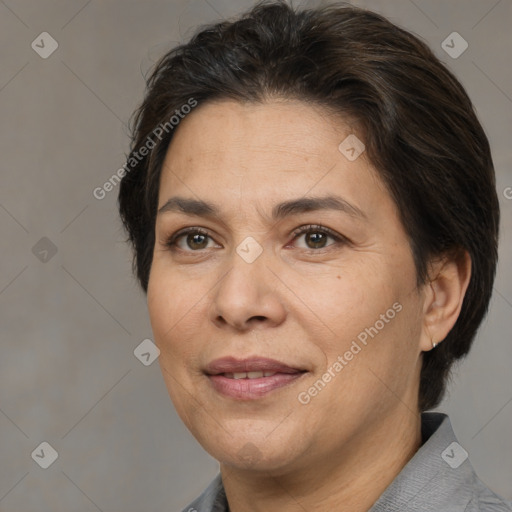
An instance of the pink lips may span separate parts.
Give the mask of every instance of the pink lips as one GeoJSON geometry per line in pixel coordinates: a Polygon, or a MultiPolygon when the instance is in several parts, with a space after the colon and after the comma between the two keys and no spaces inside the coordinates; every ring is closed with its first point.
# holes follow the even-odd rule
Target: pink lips
{"type": "Polygon", "coordinates": [[[274,390],[285,386],[301,377],[306,371],[300,368],[291,367],[272,359],[256,357],[241,360],[231,357],[213,360],[204,370],[216,391],[228,397],[240,400],[248,400],[260,398],[274,390]],[[243,377],[243,373],[249,374],[243,377]]]}

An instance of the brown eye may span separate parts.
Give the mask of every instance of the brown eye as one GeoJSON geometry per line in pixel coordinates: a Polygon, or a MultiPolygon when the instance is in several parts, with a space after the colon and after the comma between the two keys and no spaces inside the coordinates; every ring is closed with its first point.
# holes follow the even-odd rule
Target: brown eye
{"type": "Polygon", "coordinates": [[[207,248],[209,239],[212,240],[208,233],[198,228],[189,228],[172,235],[166,244],[166,246],[172,249],[178,248],[179,250],[187,252],[195,252],[207,248]]]}
{"type": "Polygon", "coordinates": [[[310,232],[305,234],[305,240],[308,247],[313,248],[323,248],[328,237],[326,234],[319,232],[310,232]]]}
{"type": "Polygon", "coordinates": [[[345,241],[344,237],[327,228],[322,226],[309,225],[307,226],[303,226],[294,232],[294,240],[296,240],[304,235],[304,240],[306,245],[300,248],[312,250],[326,248],[332,245],[339,245],[345,241]],[[329,238],[335,241],[334,243],[328,244],[326,243],[329,238]]]}
{"type": "Polygon", "coordinates": [[[186,245],[191,248],[194,249],[202,249],[206,247],[207,243],[207,236],[202,234],[188,234],[186,237],[186,245]]]}

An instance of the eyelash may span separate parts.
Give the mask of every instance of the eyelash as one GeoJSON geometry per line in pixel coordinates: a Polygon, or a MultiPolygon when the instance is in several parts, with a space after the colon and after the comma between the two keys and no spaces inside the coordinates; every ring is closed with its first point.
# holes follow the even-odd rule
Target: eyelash
{"type": "MultiPolygon", "coordinates": [[[[338,245],[350,242],[347,238],[340,235],[334,231],[324,226],[318,225],[305,225],[296,229],[293,233],[293,241],[294,241],[303,234],[311,232],[312,233],[322,233],[335,240],[336,243],[330,245],[338,245]]],[[[198,227],[188,227],[172,235],[169,238],[165,244],[169,248],[174,251],[178,250],[189,253],[198,253],[202,250],[183,250],[177,247],[178,240],[187,235],[192,234],[197,234],[212,238],[207,231],[198,227]]],[[[302,250],[313,252],[321,252],[328,249],[332,246],[327,246],[316,249],[304,249],[302,250]]]]}

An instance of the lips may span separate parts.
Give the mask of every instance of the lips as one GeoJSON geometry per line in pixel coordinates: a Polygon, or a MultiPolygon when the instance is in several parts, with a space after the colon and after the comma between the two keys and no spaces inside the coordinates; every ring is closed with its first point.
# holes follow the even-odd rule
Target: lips
{"type": "Polygon", "coordinates": [[[275,390],[287,386],[301,378],[308,371],[300,367],[290,366],[276,360],[265,358],[255,357],[242,360],[230,357],[215,360],[206,366],[205,371],[214,390],[223,396],[238,400],[252,400],[264,397],[275,390]]]}
{"type": "MultiPolygon", "coordinates": [[[[244,373],[248,375],[247,378],[257,378],[256,376],[248,374],[255,374],[256,372],[271,373],[283,373],[287,374],[298,373],[305,371],[303,368],[289,366],[276,360],[259,357],[255,357],[244,359],[237,359],[233,357],[226,357],[212,361],[206,366],[205,373],[212,375],[226,374],[226,376],[231,375],[239,375],[244,373]]],[[[246,378],[240,376],[230,378],[246,378]]],[[[264,376],[271,376],[269,375],[261,375],[264,376]]]]}

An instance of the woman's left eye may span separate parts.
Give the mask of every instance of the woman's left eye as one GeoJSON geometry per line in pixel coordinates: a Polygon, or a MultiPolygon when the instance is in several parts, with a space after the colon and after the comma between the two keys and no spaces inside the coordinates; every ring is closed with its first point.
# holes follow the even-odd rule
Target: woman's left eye
{"type": "Polygon", "coordinates": [[[321,249],[344,242],[344,238],[328,228],[322,226],[312,225],[303,226],[295,230],[293,240],[296,240],[304,235],[305,235],[304,242],[305,240],[306,247],[301,247],[307,249],[321,249]],[[334,243],[326,245],[326,242],[328,238],[334,239],[334,243]]]}

